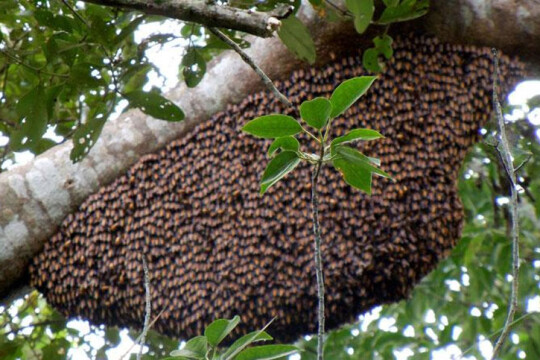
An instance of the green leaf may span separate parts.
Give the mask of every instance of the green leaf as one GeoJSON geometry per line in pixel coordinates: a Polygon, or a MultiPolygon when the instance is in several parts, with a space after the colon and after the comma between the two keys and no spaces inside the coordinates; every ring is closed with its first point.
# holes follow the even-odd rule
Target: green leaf
{"type": "Polygon", "coordinates": [[[385,137],[377,131],[369,129],[354,129],[350,131],[350,132],[343,136],[333,139],[330,146],[334,147],[339,144],[343,144],[357,141],[362,140],[366,141],[378,139],[385,137]]]}
{"type": "Polygon", "coordinates": [[[373,39],[373,41],[378,52],[383,55],[386,59],[390,59],[391,58],[393,54],[393,50],[392,46],[393,40],[389,35],[383,35],[382,37],[378,36],[373,39]]]}
{"type": "Polygon", "coordinates": [[[171,356],[179,357],[183,357],[189,359],[204,359],[208,350],[208,342],[206,336],[196,336],[188,341],[183,349],[175,350],[170,353],[171,356]]]}
{"type": "Polygon", "coordinates": [[[242,337],[236,341],[231,346],[220,358],[220,360],[229,360],[234,359],[236,355],[246,347],[252,343],[258,341],[272,340],[272,337],[265,332],[265,331],[274,320],[275,318],[267,323],[263,328],[257,331],[252,332],[242,337]]]}
{"type": "Polygon", "coordinates": [[[365,192],[369,195],[371,195],[371,173],[367,171],[361,167],[355,165],[341,158],[337,158],[333,160],[333,165],[342,175],[346,183],[356,188],[365,192]]]}
{"type": "Polygon", "coordinates": [[[371,159],[354,149],[346,146],[337,146],[335,149],[337,156],[333,161],[334,166],[342,175],[347,183],[352,186],[367,193],[369,196],[371,193],[371,187],[372,173],[389,178],[392,176],[372,165],[371,159]]]}
{"type": "Polygon", "coordinates": [[[384,64],[379,60],[381,55],[388,59],[392,58],[393,52],[392,43],[393,41],[391,37],[387,35],[381,37],[377,36],[373,40],[375,47],[373,48],[366,49],[363,54],[363,65],[365,69],[375,73],[382,72],[384,64]]]}
{"type": "Polygon", "coordinates": [[[397,22],[408,21],[422,16],[426,14],[428,10],[429,6],[429,0],[405,0],[399,4],[385,8],[378,21],[379,24],[388,24],[397,22]]]}
{"type": "Polygon", "coordinates": [[[131,36],[143,21],[144,21],[145,17],[143,16],[139,16],[132,21],[125,27],[122,29],[120,33],[116,36],[115,41],[115,45],[119,44],[129,36],[131,36]]]}
{"type": "Polygon", "coordinates": [[[281,26],[278,32],[278,35],[287,48],[295,54],[299,58],[307,61],[311,64],[315,63],[316,53],[315,45],[307,28],[298,18],[292,16],[281,20],[281,26]]]}
{"type": "Polygon", "coordinates": [[[16,112],[22,123],[21,127],[11,135],[10,146],[14,151],[32,148],[41,138],[47,129],[48,119],[47,101],[44,101],[45,95],[44,87],[38,85],[21,98],[16,105],[16,112]]]}
{"type": "Polygon", "coordinates": [[[54,19],[55,17],[53,13],[49,11],[41,9],[36,9],[34,12],[34,16],[40,26],[49,27],[53,27],[54,23],[54,19]]]}
{"type": "Polygon", "coordinates": [[[32,152],[36,155],[40,154],[53,147],[59,144],[56,143],[56,142],[50,139],[46,138],[42,138],[37,141],[37,142],[33,143],[32,150],[32,152]]]}
{"type": "Polygon", "coordinates": [[[152,66],[149,64],[141,64],[139,65],[135,65],[131,67],[123,74],[121,78],[124,82],[123,91],[127,93],[137,90],[141,90],[147,81],[147,73],[151,70],[152,66]]]}
{"type": "Polygon", "coordinates": [[[361,76],[363,77],[358,77],[347,80],[340,84],[334,91],[331,96],[330,101],[332,105],[332,110],[331,117],[333,118],[339,116],[345,111],[364,94],[375,80],[377,76],[361,76]]]}
{"type": "Polygon", "coordinates": [[[80,45],[79,40],[76,36],[63,32],[59,32],[51,36],[43,47],[44,53],[51,64],[62,59],[66,64],[71,66],[76,59],[78,55],[80,45]]]}
{"type": "Polygon", "coordinates": [[[218,319],[214,321],[206,328],[204,333],[210,345],[215,347],[236,327],[240,321],[240,316],[234,316],[232,320],[224,319],[218,319]]]}
{"type": "Polygon", "coordinates": [[[125,98],[129,101],[129,106],[138,108],[145,113],[156,118],[174,122],[184,120],[184,114],[181,109],[169,100],[155,92],[146,92],[138,90],[125,94],[125,98]]]}
{"type": "Polygon", "coordinates": [[[63,30],[67,32],[71,32],[75,29],[80,29],[76,21],[72,21],[75,19],[62,15],[55,15],[49,11],[42,9],[38,9],[34,11],[34,16],[40,26],[47,27],[57,30],[63,30]]]}
{"type": "Polygon", "coordinates": [[[173,358],[188,359],[193,359],[200,360],[204,359],[204,355],[202,356],[199,354],[191,350],[185,349],[181,349],[179,350],[175,350],[170,353],[170,354],[173,358]]]}
{"type": "Polygon", "coordinates": [[[115,39],[117,36],[116,32],[116,28],[112,22],[108,21],[96,14],[87,19],[90,25],[89,33],[92,39],[105,46],[110,47],[114,45],[115,39]]]}
{"type": "Polygon", "coordinates": [[[276,139],[270,146],[268,150],[267,155],[270,157],[274,155],[276,151],[280,149],[293,151],[295,152],[299,150],[300,145],[298,141],[295,137],[291,136],[284,136],[286,137],[282,137],[276,138],[276,139]]]}
{"type": "Polygon", "coordinates": [[[70,342],[65,339],[59,338],[51,342],[42,349],[41,348],[43,359],[54,360],[59,359],[57,360],[62,360],[66,358],[65,356],[66,350],[70,350],[70,342]]]}
{"type": "Polygon", "coordinates": [[[64,83],[61,84],[56,86],[51,86],[46,89],[45,94],[45,105],[47,109],[47,115],[49,119],[52,119],[54,114],[56,104],[57,104],[60,94],[64,87],[64,83]]]}
{"type": "Polygon", "coordinates": [[[94,88],[105,84],[105,82],[97,73],[100,69],[95,64],[83,62],[78,63],[73,65],[70,72],[71,80],[72,82],[76,83],[80,86],[84,86],[90,88],[94,88]]]}
{"type": "Polygon", "coordinates": [[[263,345],[246,349],[239,353],[235,360],[267,360],[276,359],[291,355],[300,351],[296,346],[288,345],[263,345]]]}
{"type": "Polygon", "coordinates": [[[105,339],[113,345],[115,346],[119,344],[121,340],[119,332],[119,329],[115,327],[106,327],[105,330],[105,339]]]}
{"type": "Polygon", "coordinates": [[[278,114],[273,114],[256,118],[245,124],[242,130],[257,137],[266,138],[275,138],[294,135],[302,131],[302,127],[295,119],[290,116],[278,114]]]}
{"type": "Polygon", "coordinates": [[[253,342],[264,341],[272,340],[273,338],[266,332],[262,330],[258,330],[260,331],[255,331],[247,334],[236,340],[222,355],[222,359],[227,360],[231,358],[243,349],[253,342]]]}
{"type": "Polygon", "coordinates": [[[365,31],[371,22],[375,9],[373,0],[346,0],[346,5],[350,12],[353,13],[354,19],[354,23],[356,31],[361,34],[365,31]]]}
{"type": "Polygon", "coordinates": [[[312,100],[303,102],[300,107],[300,113],[303,120],[312,127],[321,130],[327,123],[329,118],[332,111],[332,104],[327,99],[322,97],[319,97],[312,100]]]}
{"type": "Polygon", "coordinates": [[[199,37],[202,35],[201,30],[202,26],[192,23],[188,25],[184,24],[181,29],[181,33],[182,37],[187,38],[192,36],[199,37]]]}
{"type": "Polygon", "coordinates": [[[337,155],[351,163],[364,167],[374,173],[380,176],[392,179],[390,175],[382,170],[375,167],[371,165],[372,162],[369,157],[366,156],[355,149],[347,146],[337,146],[336,151],[337,155]]]}
{"type": "Polygon", "coordinates": [[[291,151],[283,151],[270,161],[267,166],[263,174],[261,181],[261,185],[260,194],[264,194],[270,187],[276,183],[292,170],[300,163],[300,159],[296,153],[291,151]]]}
{"type": "Polygon", "coordinates": [[[206,71],[206,62],[203,57],[199,52],[198,48],[194,47],[190,47],[187,51],[182,60],[181,65],[183,67],[182,72],[185,82],[188,87],[195,87],[202,79],[206,71]]]}
{"type": "Polygon", "coordinates": [[[380,73],[382,70],[382,65],[380,61],[379,60],[379,52],[374,48],[369,48],[364,51],[362,58],[362,63],[365,69],[374,73],[380,73]]]}
{"type": "Polygon", "coordinates": [[[70,159],[74,162],[80,161],[89,151],[95,144],[109,115],[109,112],[104,104],[91,109],[87,117],[86,123],[78,127],[73,136],[73,148],[70,154],[70,159]]]}
{"type": "Polygon", "coordinates": [[[372,163],[376,166],[380,166],[381,164],[381,163],[380,159],[372,157],[367,157],[371,163],[372,163]]]}
{"type": "MultiPolygon", "coordinates": [[[[222,50],[227,49],[231,49],[230,45],[224,42],[213,34],[208,34],[210,35],[206,42],[205,49],[217,49],[222,50]]],[[[231,40],[237,44],[242,48],[248,48],[251,44],[243,38],[236,37],[234,32],[229,33],[231,34],[227,34],[231,40]]]]}

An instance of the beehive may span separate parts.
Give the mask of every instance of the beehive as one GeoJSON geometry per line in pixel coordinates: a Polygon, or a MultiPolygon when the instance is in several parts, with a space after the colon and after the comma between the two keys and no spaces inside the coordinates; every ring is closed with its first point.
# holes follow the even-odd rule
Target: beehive
{"type": "MultiPolygon", "coordinates": [[[[262,153],[270,143],[242,133],[239,128],[253,117],[276,112],[290,113],[270,95],[261,91],[197,127],[189,136],[172,142],[159,152],[144,157],[125,174],[87,199],[74,214],[70,214],[31,265],[31,283],[43,293],[49,302],[70,318],[79,316],[97,323],[141,328],[144,316],[145,294],[142,260],[145,256],[150,269],[153,314],[165,310],[153,328],[179,339],[201,334],[206,324],[219,317],[242,316],[242,331],[258,329],[276,315],[271,332],[280,341],[293,341],[303,334],[316,332],[316,294],[310,209],[310,168],[305,164],[262,197],[258,195],[258,181],[267,162],[262,153]]],[[[382,159],[382,168],[394,176],[397,183],[376,177],[371,198],[346,185],[333,168],[326,167],[321,175],[320,200],[328,328],[352,321],[369,307],[406,298],[413,286],[450,252],[459,237],[464,214],[456,190],[457,175],[468,148],[478,139],[478,130],[490,118],[492,61],[489,49],[440,43],[434,38],[410,36],[396,41],[394,57],[365,97],[336,121],[333,136],[355,127],[377,128],[387,138],[362,145],[362,152],[382,159]]],[[[346,79],[363,74],[360,57],[343,58],[319,69],[298,70],[277,86],[295,103],[318,96],[329,96],[336,85],[346,79]]],[[[503,56],[500,71],[505,91],[523,75],[522,65],[503,56]]]]}

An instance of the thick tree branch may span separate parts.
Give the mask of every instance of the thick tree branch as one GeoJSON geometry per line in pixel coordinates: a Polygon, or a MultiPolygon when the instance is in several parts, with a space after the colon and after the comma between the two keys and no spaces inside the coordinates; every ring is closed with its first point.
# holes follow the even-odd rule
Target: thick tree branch
{"type": "Polygon", "coordinates": [[[227,28],[244,32],[261,37],[269,37],[273,36],[274,31],[278,29],[280,24],[279,20],[288,16],[292,10],[291,6],[287,5],[278,6],[275,10],[268,12],[260,12],[235,8],[225,5],[220,5],[210,1],[176,0],[147,1],[145,0],[83,0],[83,1],[100,5],[108,6],[140,11],[146,14],[159,15],[184,21],[197,23],[209,27],[227,28]]]}
{"type": "Polygon", "coordinates": [[[532,61],[538,64],[540,60],[540,42],[538,38],[540,31],[540,0],[503,1],[481,0],[431,0],[429,12],[426,17],[418,19],[429,32],[436,34],[439,40],[474,45],[495,47],[508,54],[519,55],[522,60],[532,61]]]}

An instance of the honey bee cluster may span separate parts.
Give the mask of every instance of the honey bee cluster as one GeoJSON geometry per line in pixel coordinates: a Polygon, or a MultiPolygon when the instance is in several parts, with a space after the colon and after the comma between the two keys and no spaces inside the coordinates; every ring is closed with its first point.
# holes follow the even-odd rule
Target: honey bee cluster
{"type": "MultiPolygon", "coordinates": [[[[186,137],[172,142],[159,152],[144,157],[125,174],[90,197],[61,226],[30,266],[31,284],[41,291],[50,303],[68,317],[83,317],[97,323],[140,328],[143,324],[145,301],[143,258],[149,263],[153,314],[164,312],[152,328],[179,339],[198,335],[214,318],[242,315],[241,331],[259,329],[275,316],[271,332],[280,341],[295,341],[300,335],[316,332],[316,293],[310,201],[310,166],[301,166],[261,197],[258,182],[267,162],[263,154],[270,142],[244,134],[240,129],[248,120],[268,113],[290,113],[269,93],[260,92],[231,107],[199,126],[186,137]]],[[[412,36],[396,40],[394,56],[367,94],[341,117],[335,120],[331,136],[343,135],[348,129],[363,127],[379,130],[386,138],[360,145],[361,152],[382,159],[381,167],[396,179],[396,183],[376,177],[371,197],[349,187],[332,167],[325,167],[320,180],[320,211],[323,239],[322,247],[326,289],[327,324],[330,329],[355,320],[360,313],[380,304],[405,299],[415,284],[449,254],[460,235],[463,213],[456,187],[459,170],[468,149],[478,138],[478,130],[488,120],[491,111],[492,63],[490,49],[439,43],[435,38],[412,36]]],[[[297,71],[277,86],[296,104],[317,96],[328,96],[343,80],[363,74],[360,56],[350,56],[323,67],[297,71]]],[[[500,71],[504,92],[524,74],[522,65],[503,56],[500,71]]]]}

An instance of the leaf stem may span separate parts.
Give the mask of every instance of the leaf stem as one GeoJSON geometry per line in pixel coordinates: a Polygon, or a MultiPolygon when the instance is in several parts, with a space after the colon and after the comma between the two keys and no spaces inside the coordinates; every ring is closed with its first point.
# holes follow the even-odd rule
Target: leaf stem
{"type": "Polygon", "coordinates": [[[318,296],[318,334],[317,357],[318,360],[323,360],[323,355],[324,336],[325,328],[325,295],[323,266],[322,262],[321,247],[322,238],[319,220],[317,187],[319,175],[322,167],[325,150],[324,142],[320,141],[320,154],[319,159],[314,168],[312,178],[312,207],[313,229],[315,240],[315,261],[318,296]]]}
{"type": "Polygon", "coordinates": [[[494,69],[493,76],[493,105],[498,123],[500,140],[499,145],[496,149],[500,153],[503,166],[510,183],[510,215],[509,219],[510,223],[510,230],[512,241],[512,285],[507,317],[501,333],[495,344],[491,359],[495,359],[500,351],[510,331],[517,307],[518,297],[519,256],[519,237],[518,214],[518,196],[516,186],[516,177],[510,148],[506,133],[504,120],[501,107],[497,94],[497,84],[499,73],[498,53],[496,49],[492,49],[494,69]]]}
{"type": "Polygon", "coordinates": [[[312,133],[308,130],[302,126],[301,126],[303,131],[312,138],[318,143],[321,144],[321,139],[317,137],[312,133]]]}

